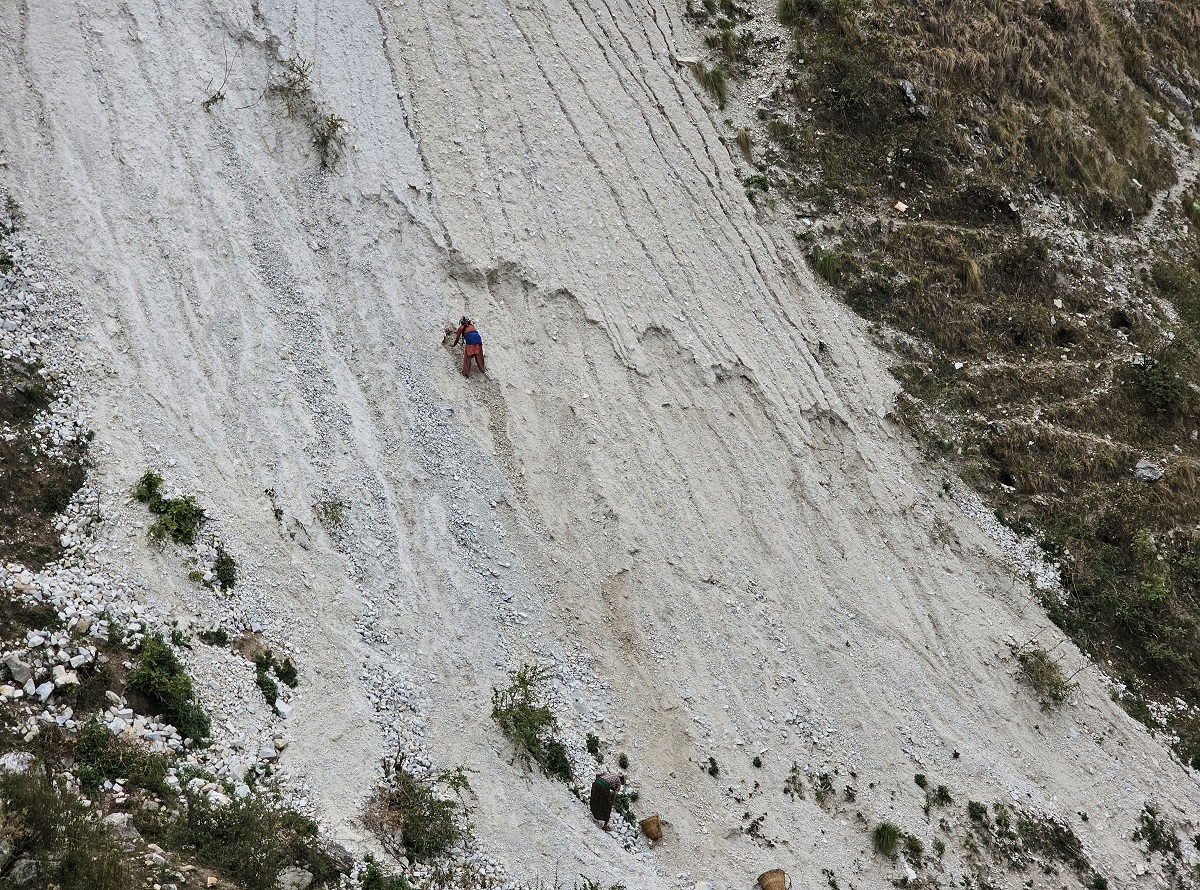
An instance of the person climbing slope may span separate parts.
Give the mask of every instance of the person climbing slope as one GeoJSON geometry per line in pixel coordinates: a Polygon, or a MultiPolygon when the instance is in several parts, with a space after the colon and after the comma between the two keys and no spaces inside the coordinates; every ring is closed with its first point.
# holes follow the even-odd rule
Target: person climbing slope
{"type": "Polygon", "coordinates": [[[470,318],[464,315],[456,332],[455,339],[453,344],[456,348],[461,338],[465,343],[465,351],[462,371],[462,375],[469,378],[472,357],[474,357],[481,372],[486,374],[485,361],[482,344],[482,337],[475,328],[470,318]]]}
{"type": "Polygon", "coordinates": [[[598,821],[602,822],[602,828],[607,831],[616,797],[627,781],[625,775],[613,773],[604,773],[597,775],[591,787],[589,798],[589,805],[592,816],[598,821]]]}

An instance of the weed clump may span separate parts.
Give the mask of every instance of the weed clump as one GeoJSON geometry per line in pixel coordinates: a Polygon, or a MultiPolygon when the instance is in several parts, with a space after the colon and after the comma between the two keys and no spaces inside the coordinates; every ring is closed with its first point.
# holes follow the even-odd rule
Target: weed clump
{"type": "Polygon", "coordinates": [[[289,686],[294,688],[298,681],[297,672],[294,664],[290,658],[286,658],[280,663],[271,651],[257,655],[255,659],[256,674],[255,681],[267,702],[273,709],[279,697],[279,687],[271,677],[269,672],[273,672],[277,678],[289,686]]]}
{"type": "Polygon", "coordinates": [[[118,741],[101,722],[94,720],[84,724],[74,750],[76,772],[84,788],[96,791],[105,780],[124,779],[133,785],[161,795],[165,793],[166,758],[118,741]]]}
{"type": "Polygon", "coordinates": [[[36,875],[36,887],[61,887],[65,890],[119,890],[149,882],[149,875],[139,857],[126,855],[115,840],[98,821],[94,812],[65,785],[47,778],[43,771],[35,767],[24,773],[0,773],[0,802],[4,815],[0,828],[0,845],[6,849],[5,879],[18,862],[30,863],[24,868],[36,875]]]}
{"type": "Polygon", "coordinates": [[[315,516],[322,526],[331,531],[340,529],[344,522],[347,508],[344,502],[335,498],[325,498],[314,503],[313,508],[315,516]]]}
{"type": "Polygon", "coordinates": [[[1058,660],[1053,659],[1046,650],[1036,647],[1022,647],[1015,652],[1020,668],[1020,678],[1046,700],[1055,703],[1064,702],[1077,685],[1066,677],[1058,660]]]}
{"type": "Polygon", "coordinates": [[[216,579],[221,585],[223,590],[231,590],[236,586],[237,574],[237,562],[223,547],[217,545],[217,556],[213,568],[216,579]]]}
{"type": "Polygon", "coordinates": [[[893,859],[898,851],[900,843],[904,833],[898,825],[889,821],[884,821],[876,825],[872,831],[872,845],[876,853],[893,859]]]}
{"type": "Polygon", "coordinates": [[[528,767],[536,762],[546,776],[568,783],[573,779],[573,771],[564,744],[556,737],[557,721],[552,711],[544,702],[544,687],[550,676],[549,669],[538,665],[523,664],[510,674],[510,685],[505,689],[493,688],[493,706],[491,715],[503,732],[516,746],[518,755],[528,767]]]}
{"type": "Polygon", "coordinates": [[[259,794],[234,799],[228,804],[214,804],[205,795],[185,789],[182,818],[161,827],[164,846],[190,851],[199,863],[215,868],[245,890],[275,890],[279,875],[284,868],[297,863],[314,875],[314,884],[325,884],[336,878],[338,870],[329,855],[322,850],[316,838],[317,825],[299,813],[274,806],[259,794]]]}
{"type": "Polygon", "coordinates": [[[199,742],[209,735],[211,726],[208,716],[194,700],[193,683],[171,648],[157,635],[145,638],[136,666],[127,677],[129,687],[147,696],[165,719],[175,727],[183,737],[199,742]]]}
{"type": "Polygon", "coordinates": [[[412,890],[411,885],[403,874],[385,875],[380,865],[372,854],[368,852],[365,857],[365,866],[361,877],[362,885],[362,890],[412,890]]]}
{"type": "Polygon", "coordinates": [[[134,486],[133,495],[136,500],[145,504],[157,517],[147,533],[152,541],[163,544],[168,538],[179,544],[190,545],[195,543],[200,528],[207,520],[204,509],[200,507],[192,496],[165,499],[162,494],[163,477],[152,471],[147,471],[134,486]]]}
{"type": "Polygon", "coordinates": [[[728,95],[727,70],[721,65],[717,65],[710,68],[702,62],[697,61],[692,67],[694,75],[701,87],[707,91],[718,104],[719,108],[724,108],[728,95]]]}
{"type": "Polygon", "coordinates": [[[199,640],[209,646],[227,646],[229,642],[228,634],[223,628],[217,627],[217,628],[205,630],[200,632],[196,635],[199,640]]]}
{"type": "Polygon", "coordinates": [[[462,793],[471,789],[464,768],[417,776],[404,769],[402,757],[388,767],[389,776],[384,785],[377,789],[367,806],[367,820],[385,842],[398,834],[404,855],[414,861],[423,862],[443,855],[463,839],[466,833],[461,820],[466,814],[466,807],[462,800],[462,793]],[[456,800],[438,793],[438,786],[443,786],[455,794],[456,800]]]}

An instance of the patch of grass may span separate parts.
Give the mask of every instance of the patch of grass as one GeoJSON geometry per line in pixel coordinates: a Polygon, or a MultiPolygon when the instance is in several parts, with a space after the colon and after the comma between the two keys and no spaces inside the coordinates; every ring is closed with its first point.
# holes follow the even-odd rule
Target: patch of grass
{"type": "Polygon", "coordinates": [[[574,777],[564,744],[556,737],[557,721],[552,711],[544,702],[546,684],[550,677],[550,669],[534,664],[523,664],[509,674],[510,684],[506,689],[493,688],[491,716],[516,748],[518,756],[528,767],[536,763],[547,776],[569,784],[574,777]]]}
{"type": "Polygon", "coordinates": [[[147,752],[114,738],[105,725],[95,719],[85,724],[81,730],[74,751],[76,771],[82,785],[91,790],[97,790],[105,780],[123,779],[132,785],[162,795],[166,793],[165,779],[167,764],[165,757],[147,752]]]}
{"type": "Polygon", "coordinates": [[[600,751],[600,742],[599,737],[592,733],[587,733],[585,739],[586,749],[590,755],[596,758],[598,763],[603,763],[603,755],[600,751]]]}
{"type": "Polygon", "coordinates": [[[828,800],[834,796],[835,791],[831,776],[826,771],[818,775],[813,783],[814,797],[819,805],[824,806],[828,800]]]}
{"type": "Polygon", "coordinates": [[[48,452],[34,428],[36,416],[49,408],[56,395],[39,366],[12,360],[0,360],[0,420],[12,428],[0,441],[0,558],[38,569],[62,555],[60,532],[55,526],[56,516],[64,510],[85,480],[88,460],[85,440],[62,449],[62,454],[48,452]]]}
{"type": "Polygon", "coordinates": [[[805,796],[802,774],[799,765],[795,762],[793,762],[789,775],[785,780],[783,790],[783,794],[790,796],[794,801],[797,797],[804,800],[805,796]]]}
{"type": "Polygon", "coordinates": [[[229,640],[228,633],[222,628],[219,627],[198,632],[196,635],[199,640],[209,646],[219,646],[223,647],[229,645],[229,640]]]}
{"type": "Polygon", "coordinates": [[[320,118],[313,126],[313,144],[318,150],[322,170],[332,170],[343,155],[345,144],[345,131],[348,121],[334,113],[329,113],[320,118]]]}
{"type": "Polygon", "coordinates": [[[618,767],[622,770],[627,770],[629,767],[630,761],[627,755],[623,752],[618,755],[618,767]]]}
{"type": "Polygon", "coordinates": [[[462,767],[428,776],[415,776],[404,769],[402,760],[397,762],[387,782],[375,791],[367,807],[368,822],[383,838],[399,833],[406,855],[413,861],[423,862],[442,856],[466,837],[463,822],[467,810],[461,799],[462,792],[471,790],[466,773],[462,767]],[[454,799],[438,792],[440,784],[456,794],[454,799]]]}
{"type": "Polygon", "coordinates": [[[715,777],[719,775],[720,769],[718,764],[714,757],[710,755],[707,762],[706,772],[711,776],[715,777]]]}
{"type": "Polygon", "coordinates": [[[48,779],[42,770],[35,768],[25,773],[0,773],[0,801],[5,816],[0,823],[0,846],[6,847],[5,878],[11,873],[11,867],[21,859],[36,864],[36,878],[30,886],[57,887],[63,890],[119,890],[148,883],[150,876],[140,857],[126,854],[118,843],[98,821],[94,812],[63,784],[48,779]]]}
{"type": "Polygon", "coordinates": [[[337,498],[326,498],[316,502],[313,506],[314,513],[319,522],[328,530],[337,530],[343,526],[347,509],[346,503],[337,498]]]}
{"type": "Polygon", "coordinates": [[[256,659],[256,669],[255,682],[269,705],[274,709],[279,696],[278,686],[268,673],[264,655],[256,659]]]}
{"type": "Polygon", "coordinates": [[[763,762],[761,756],[757,755],[752,759],[752,765],[756,768],[762,768],[763,762]]]}
{"type": "Polygon", "coordinates": [[[916,774],[914,777],[914,781],[917,786],[922,789],[926,789],[928,785],[928,780],[924,774],[916,774]]]}
{"type": "Polygon", "coordinates": [[[885,821],[877,824],[873,829],[871,835],[873,849],[879,854],[893,859],[896,855],[905,832],[897,825],[889,821],[885,821]]]}
{"type": "Polygon", "coordinates": [[[1085,854],[1082,843],[1069,825],[1051,816],[1039,814],[1020,814],[1017,820],[1017,832],[1026,849],[1035,853],[1064,863],[1083,875],[1090,874],[1092,867],[1085,854]]]}
{"type": "Polygon", "coordinates": [[[975,822],[985,823],[988,821],[987,806],[981,802],[972,800],[968,802],[968,815],[971,820],[975,822]]]}
{"type": "Polygon", "coordinates": [[[752,161],[752,140],[749,131],[744,127],[738,129],[735,134],[735,140],[737,145],[743,156],[748,163],[752,161]]]}
{"type": "Polygon", "coordinates": [[[724,108],[728,98],[728,77],[727,70],[720,64],[710,67],[698,60],[692,67],[694,76],[703,89],[707,91],[717,103],[720,108],[724,108]]]}
{"type": "Polygon", "coordinates": [[[194,700],[192,681],[169,646],[158,636],[145,637],[135,666],[127,678],[128,686],[148,697],[165,720],[174,726],[184,738],[189,738],[198,743],[210,735],[211,725],[208,716],[194,700]]]}
{"type": "Polygon", "coordinates": [[[839,283],[845,260],[841,254],[833,250],[823,248],[818,245],[814,245],[807,258],[814,271],[824,280],[831,285],[839,283]]]}
{"type": "Polygon", "coordinates": [[[280,62],[276,78],[270,89],[280,96],[290,115],[299,114],[312,100],[312,84],[311,80],[312,62],[300,56],[295,55],[280,62]]]}
{"type": "Polygon", "coordinates": [[[1043,698],[1043,702],[1062,703],[1078,686],[1064,674],[1059,660],[1052,658],[1046,650],[1035,646],[1027,645],[1014,650],[1020,667],[1019,674],[1020,678],[1043,698]]]}

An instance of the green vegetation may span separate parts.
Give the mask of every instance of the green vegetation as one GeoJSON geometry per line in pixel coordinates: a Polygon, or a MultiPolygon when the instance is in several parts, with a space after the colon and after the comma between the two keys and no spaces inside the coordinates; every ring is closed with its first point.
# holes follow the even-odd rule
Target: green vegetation
{"type": "Polygon", "coordinates": [[[85,439],[63,447],[61,455],[48,452],[35,429],[35,418],[50,406],[56,396],[49,378],[41,367],[10,359],[0,360],[0,419],[10,430],[0,441],[0,553],[4,561],[15,561],[36,569],[62,556],[61,533],[54,525],[56,517],[67,507],[75,493],[83,485],[89,463],[85,439]]]}
{"type": "Polygon", "coordinates": [[[884,821],[876,825],[871,833],[872,845],[876,853],[892,859],[896,856],[904,833],[898,825],[889,821],[884,821]]]}
{"type": "Polygon", "coordinates": [[[83,726],[74,750],[76,773],[84,789],[97,790],[105,780],[123,779],[131,785],[161,795],[166,793],[165,779],[167,764],[165,757],[148,753],[137,747],[119,741],[111,735],[106,726],[97,720],[92,720],[83,726]]]}
{"type": "MultiPolygon", "coordinates": [[[[1191,5],[1175,0],[1123,8],[1065,0],[1036,4],[954,0],[920,12],[900,0],[780,0],[776,13],[793,37],[792,65],[755,110],[762,130],[751,173],[772,174],[772,197],[823,221],[821,246],[806,234],[798,242],[817,275],[835,286],[893,351],[903,391],[898,410],[932,456],[949,459],[1016,532],[1037,537],[1061,565],[1065,595],[1045,595],[1046,612],[1093,660],[1109,663],[1128,689],[1120,701],[1140,719],[1176,738],[1179,757],[1200,766],[1200,723],[1184,709],[1151,709],[1151,700],[1200,706],[1200,543],[1193,531],[1200,504],[1200,396],[1192,387],[1200,383],[1200,204],[1191,190],[1147,215],[1177,176],[1171,151],[1195,152],[1189,136],[1200,94],[1200,29],[1191,5]],[[1144,457],[1164,470],[1159,480],[1134,478],[1133,469],[1144,457]]],[[[1021,673],[1050,706],[1069,697],[1070,684],[1052,662],[1030,652],[1021,673]]],[[[713,50],[728,59],[724,24],[717,23],[713,50]]],[[[693,10],[707,27],[721,12],[693,10]]]]}
{"type": "Polygon", "coordinates": [[[380,865],[372,854],[368,852],[365,857],[365,867],[361,879],[362,890],[412,890],[411,886],[405,877],[401,874],[391,875],[385,875],[380,865]]]}
{"type": "Polygon", "coordinates": [[[177,498],[163,498],[161,491],[164,478],[152,471],[147,471],[139,480],[133,491],[134,498],[148,507],[157,517],[150,527],[148,533],[150,540],[161,543],[169,538],[178,544],[189,545],[195,544],[200,527],[207,521],[206,514],[191,495],[177,498]]]}
{"type": "Polygon", "coordinates": [[[318,150],[322,169],[327,170],[333,169],[341,158],[345,148],[345,129],[348,122],[336,114],[330,113],[320,118],[314,125],[313,132],[313,144],[318,150]]]}
{"type": "Polygon", "coordinates": [[[280,872],[288,866],[299,865],[314,874],[314,886],[322,886],[337,880],[337,866],[317,841],[317,825],[302,814],[275,806],[261,795],[233,799],[227,804],[213,804],[203,795],[185,789],[183,815],[176,821],[143,826],[143,832],[155,836],[163,847],[188,853],[200,864],[217,869],[243,890],[274,890],[280,872]]]}
{"type": "Polygon", "coordinates": [[[336,498],[326,498],[316,502],[313,506],[314,513],[317,519],[326,529],[331,531],[339,529],[344,524],[347,507],[344,502],[336,498]]]}
{"type": "Polygon", "coordinates": [[[202,631],[196,634],[197,639],[209,646],[227,646],[229,643],[228,633],[222,628],[219,627],[202,631]]]}
{"type": "Polygon", "coordinates": [[[312,145],[316,148],[322,170],[330,171],[334,169],[344,153],[347,121],[321,104],[315,95],[311,77],[313,68],[312,62],[297,55],[279,62],[269,92],[281,99],[290,117],[300,120],[310,128],[312,145]]]}
{"type": "Polygon", "coordinates": [[[445,854],[465,837],[464,820],[468,811],[462,801],[462,792],[471,790],[466,772],[462,767],[429,775],[415,776],[404,769],[402,760],[396,763],[387,781],[375,793],[366,807],[368,823],[385,839],[399,832],[406,857],[414,861],[424,862],[445,854]],[[454,793],[456,799],[451,799],[437,792],[439,784],[454,793]]]}
{"type": "Polygon", "coordinates": [[[181,735],[198,743],[210,734],[210,722],[208,716],[194,700],[192,681],[169,646],[160,637],[150,636],[145,639],[135,667],[127,676],[128,687],[147,696],[165,720],[175,726],[181,735]]]}
{"type": "Polygon", "coordinates": [[[712,97],[718,104],[719,108],[724,108],[728,97],[727,70],[721,65],[710,67],[699,61],[692,66],[694,75],[699,83],[712,97]]]}
{"type": "Polygon", "coordinates": [[[1043,648],[1025,646],[1015,651],[1020,667],[1020,678],[1043,697],[1043,707],[1048,707],[1048,703],[1062,703],[1078,685],[1066,677],[1058,660],[1053,659],[1043,648]]]}
{"type": "Polygon", "coordinates": [[[813,783],[813,787],[814,797],[819,805],[824,806],[828,800],[834,796],[835,791],[831,776],[828,772],[823,772],[818,775],[813,783]]]}
{"type": "Polygon", "coordinates": [[[510,672],[510,685],[504,690],[493,688],[492,717],[517,749],[518,756],[529,767],[535,762],[546,776],[568,783],[573,779],[573,772],[564,744],[556,736],[557,720],[551,710],[544,702],[544,687],[550,676],[549,668],[523,663],[518,669],[510,672]]]}
{"type": "Polygon", "coordinates": [[[1178,858],[1182,855],[1180,843],[1176,834],[1162,817],[1154,805],[1146,802],[1139,816],[1139,825],[1132,838],[1143,843],[1149,853],[1157,853],[1178,858]]]}
{"type": "Polygon", "coordinates": [[[56,887],[60,890],[122,890],[148,882],[149,875],[138,858],[126,856],[114,837],[98,822],[97,814],[64,784],[49,780],[41,769],[34,768],[25,773],[0,773],[0,796],[4,817],[0,822],[0,866],[3,870],[0,885],[15,886],[12,879],[16,874],[29,875],[28,886],[56,887]]]}
{"type": "Polygon", "coordinates": [[[235,560],[221,545],[216,546],[217,554],[213,570],[217,581],[219,581],[223,589],[228,590],[232,589],[236,586],[237,572],[237,564],[235,560]]]}
{"type": "Polygon", "coordinates": [[[790,796],[794,801],[796,798],[805,799],[804,785],[801,770],[797,762],[793,762],[789,775],[785,780],[783,790],[783,794],[790,796]]]}
{"type": "Polygon", "coordinates": [[[714,757],[709,756],[707,764],[706,770],[710,776],[715,777],[719,775],[720,769],[718,764],[714,757]]]}

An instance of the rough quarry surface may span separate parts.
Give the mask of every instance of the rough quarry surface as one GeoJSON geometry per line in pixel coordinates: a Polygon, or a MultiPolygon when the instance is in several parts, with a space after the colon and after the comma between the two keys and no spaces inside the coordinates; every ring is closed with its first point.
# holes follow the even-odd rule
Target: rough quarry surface
{"type": "MultiPolygon", "coordinates": [[[[931,842],[936,832],[913,774],[950,787],[956,801],[996,801],[1069,821],[1098,872],[1127,887],[1146,870],[1134,834],[1144,804],[1189,825],[1200,809],[1196,779],[1110,699],[1107,682],[1050,625],[1021,566],[971,517],[987,512],[924,460],[892,415],[895,385],[863,325],[815,284],[786,230],[760,226],[716,126],[721,114],[675,57],[695,55],[698,41],[677,4],[630,0],[328,2],[0,2],[0,182],[21,199],[26,228],[81,304],[79,399],[95,432],[93,485],[112,507],[102,540],[122,574],[145,584],[144,597],[179,623],[258,630],[300,667],[280,760],[332,836],[356,851],[381,850],[362,822],[363,803],[398,745],[435,766],[471,768],[473,841],[511,881],[588,878],[632,887],[749,887],[765,869],[785,867],[797,886],[886,886],[905,869],[872,850],[870,826],[887,819],[931,842]],[[491,718],[492,691],[523,661],[550,666],[560,731],[579,764],[586,732],[628,756],[640,814],[660,813],[669,826],[653,851],[627,831],[605,835],[566,786],[525,770],[491,718]],[[145,542],[146,511],[126,494],[148,467],[204,503],[243,577],[225,594],[193,583],[178,552],[145,542]],[[310,126],[269,87],[292,57],[311,61],[311,102],[346,121],[344,156],[324,172],[310,126]],[[1032,640],[1060,655],[1080,686],[1068,703],[1047,711],[1019,680],[1011,647],[1032,640]],[[464,379],[444,333],[466,312],[484,334],[488,375],[464,379]],[[794,765],[807,778],[830,774],[835,800],[781,794],[794,765]],[[340,522],[322,522],[318,504],[344,504],[340,522]]],[[[254,672],[200,651],[187,656],[220,743],[272,719],[250,682],[254,672]]]]}

